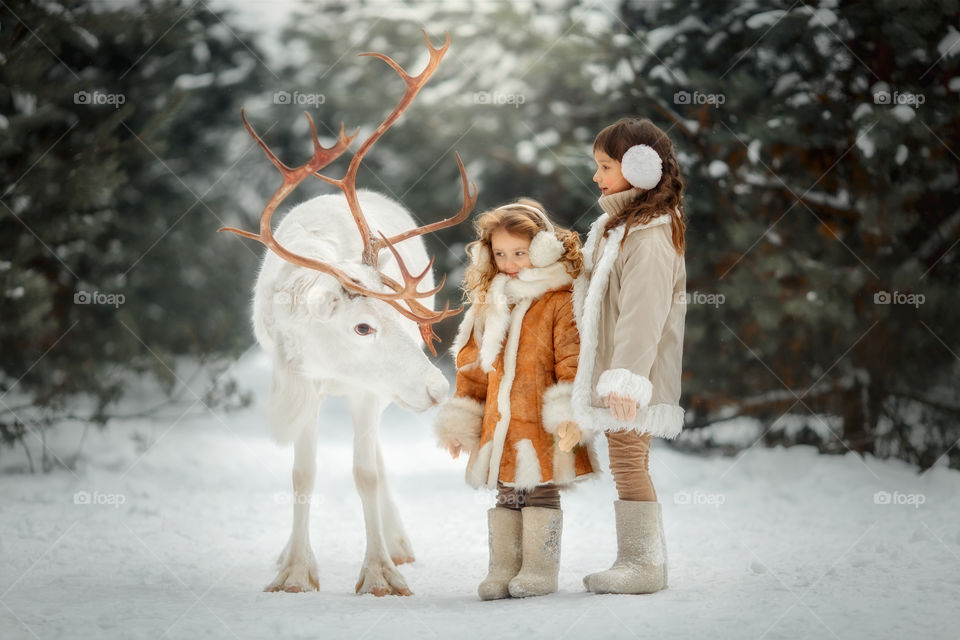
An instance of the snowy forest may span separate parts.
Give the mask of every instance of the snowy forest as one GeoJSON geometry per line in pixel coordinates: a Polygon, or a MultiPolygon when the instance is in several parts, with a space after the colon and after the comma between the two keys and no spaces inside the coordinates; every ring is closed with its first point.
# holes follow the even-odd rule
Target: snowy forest
{"type": "MultiPolygon", "coordinates": [[[[422,28],[437,42],[449,30],[451,51],[416,103],[365,160],[357,183],[393,196],[426,222],[457,211],[460,195],[453,151],[459,151],[480,193],[479,211],[523,195],[537,198],[564,224],[583,233],[596,210],[590,146],[595,131],[625,114],[649,117],[670,134],[684,172],[688,233],[688,312],[682,402],[688,413],[679,447],[733,451],[749,444],[811,444],[828,453],[854,452],[901,458],[925,470],[943,456],[960,466],[958,375],[960,305],[955,304],[960,213],[957,200],[960,36],[954,2],[708,2],[391,3],[389,12],[365,3],[298,3],[266,42],[228,4],[216,11],[202,2],[9,2],[1,10],[3,181],[0,266],[0,434],[35,470],[57,464],[39,443],[49,428],[122,427],[124,421],[182,403],[184,370],[209,379],[203,403],[229,410],[245,407],[251,390],[226,369],[252,342],[248,295],[262,247],[214,233],[224,223],[252,229],[277,178],[239,123],[241,106],[281,158],[291,165],[306,159],[310,134],[301,112],[310,112],[328,143],[340,124],[370,129],[394,105],[403,85],[357,53],[381,50],[414,70],[423,64],[422,28]],[[152,379],[168,393],[157,406],[120,409],[136,380],[152,379]],[[716,424],[747,416],[734,438],[716,424]]],[[[449,273],[443,295],[456,307],[470,226],[466,224],[428,237],[440,273],[449,273]]],[[[301,200],[333,189],[318,182],[297,192],[301,200]]],[[[437,328],[448,344],[456,325],[450,320],[437,328]]]]}
{"type": "MultiPolygon", "coordinates": [[[[0,0],[0,637],[449,637],[647,637],[955,637],[960,555],[960,302],[960,0],[344,0],[0,0]],[[363,159],[356,184],[400,201],[422,225],[453,215],[463,204],[457,153],[478,191],[477,213],[527,195],[582,238],[599,212],[592,143],[598,130],[624,116],[647,117],[669,134],[681,167],[686,215],[686,314],[682,374],[683,433],[657,442],[651,460],[671,543],[671,586],[657,608],[622,597],[580,600],[580,576],[612,558],[611,480],[579,489],[569,503],[590,516],[568,516],[559,594],[525,605],[477,608],[474,591],[486,568],[488,495],[468,491],[460,464],[435,447],[430,418],[391,406],[382,419],[385,456],[418,556],[403,572],[418,598],[359,599],[352,593],[365,527],[351,474],[350,415],[341,403],[324,408],[320,419],[343,424],[320,448],[321,490],[311,524],[321,569],[319,601],[261,592],[289,530],[291,450],[270,442],[266,405],[271,373],[250,325],[252,294],[265,247],[219,228],[255,229],[281,178],[241,122],[241,111],[281,161],[299,167],[312,153],[308,112],[324,145],[333,145],[341,124],[368,137],[404,93],[403,81],[382,61],[359,53],[381,52],[415,75],[448,33],[450,49],[415,101],[363,159]]],[[[437,278],[447,275],[436,305],[459,306],[473,227],[468,222],[424,236],[437,278]]],[[[437,366],[452,380],[458,316],[438,324],[437,366]]],[[[337,189],[316,179],[302,184],[279,211],[337,189]]],[[[324,171],[343,176],[349,153],[324,171]]]]}

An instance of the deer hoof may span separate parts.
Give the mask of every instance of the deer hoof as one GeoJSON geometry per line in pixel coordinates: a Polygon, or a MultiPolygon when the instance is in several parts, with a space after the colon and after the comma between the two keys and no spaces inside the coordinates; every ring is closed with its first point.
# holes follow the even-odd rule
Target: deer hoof
{"type": "Polygon", "coordinates": [[[414,555],[411,545],[405,536],[400,535],[391,542],[388,542],[388,550],[390,553],[392,561],[396,565],[411,563],[415,561],[414,555]]]}
{"type": "Polygon", "coordinates": [[[368,593],[378,597],[389,595],[409,596],[413,594],[407,586],[402,576],[394,565],[393,561],[388,562],[378,561],[367,561],[361,571],[360,576],[356,585],[356,593],[361,595],[368,593]]]}
{"type": "Polygon", "coordinates": [[[287,562],[272,582],[263,589],[267,592],[280,592],[297,593],[309,591],[315,591],[319,589],[318,571],[315,560],[304,562],[287,562]]]}

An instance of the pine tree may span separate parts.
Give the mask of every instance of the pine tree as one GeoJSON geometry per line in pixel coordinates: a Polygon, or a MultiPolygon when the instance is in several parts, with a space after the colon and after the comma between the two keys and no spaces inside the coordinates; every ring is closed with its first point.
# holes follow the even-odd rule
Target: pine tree
{"type": "Polygon", "coordinates": [[[248,247],[216,241],[221,218],[239,206],[237,190],[229,185],[244,179],[227,171],[235,160],[229,141],[241,133],[237,126],[239,103],[265,73],[252,48],[202,5],[173,0],[121,6],[83,3],[13,2],[0,6],[0,164],[3,177],[0,211],[0,435],[7,444],[41,437],[45,426],[64,422],[103,425],[118,414],[117,403],[140,377],[159,380],[170,397],[193,405],[244,402],[231,378],[219,378],[204,398],[191,389],[180,363],[199,362],[207,373],[221,371],[251,342],[246,305],[250,282],[237,274],[254,271],[258,255],[248,247]]]}
{"type": "Polygon", "coordinates": [[[688,291],[722,295],[723,304],[689,305],[685,388],[698,425],[729,415],[755,415],[767,421],[767,443],[807,441],[829,451],[853,451],[900,456],[927,468],[946,452],[953,466],[960,463],[957,387],[960,340],[956,328],[960,309],[951,299],[958,272],[956,246],[960,221],[956,142],[960,118],[957,100],[957,2],[884,2],[754,3],[666,0],[649,6],[623,5],[624,34],[637,36],[622,49],[634,72],[616,97],[622,110],[649,115],[669,129],[683,153],[691,221],[688,261],[688,291]]]}

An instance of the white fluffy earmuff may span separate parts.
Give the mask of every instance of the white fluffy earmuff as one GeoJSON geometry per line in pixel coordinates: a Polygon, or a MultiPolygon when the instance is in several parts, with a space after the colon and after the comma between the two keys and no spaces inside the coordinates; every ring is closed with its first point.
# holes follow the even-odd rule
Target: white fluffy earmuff
{"type": "Polygon", "coordinates": [[[506,206],[523,208],[535,213],[544,223],[547,229],[537,233],[531,241],[529,253],[531,264],[537,268],[547,267],[555,263],[565,252],[563,244],[557,236],[554,227],[543,211],[531,206],[519,203],[514,203],[506,206]]]}
{"type": "Polygon", "coordinates": [[[491,264],[491,254],[489,249],[483,242],[478,242],[470,247],[468,251],[473,265],[484,266],[491,264]]]}
{"type": "Polygon", "coordinates": [[[645,144],[630,146],[624,154],[621,160],[621,172],[624,178],[634,187],[646,190],[654,188],[660,181],[662,174],[662,160],[658,153],[651,147],[645,144]]]}

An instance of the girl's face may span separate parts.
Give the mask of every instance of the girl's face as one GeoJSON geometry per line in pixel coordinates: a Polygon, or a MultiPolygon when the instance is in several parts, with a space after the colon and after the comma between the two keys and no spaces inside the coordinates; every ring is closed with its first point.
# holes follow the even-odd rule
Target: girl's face
{"type": "Polygon", "coordinates": [[[491,233],[491,248],[496,266],[500,273],[505,273],[512,277],[516,277],[520,269],[532,267],[529,257],[529,248],[532,240],[522,235],[515,235],[503,228],[499,228],[491,233]]]}
{"type": "Polygon", "coordinates": [[[611,158],[604,152],[598,149],[594,151],[594,158],[597,166],[597,170],[593,177],[593,181],[597,183],[600,188],[602,195],[609,195],[627,190],[631,188],[631,186],[622,175],[620,162],[611,158]]]}

